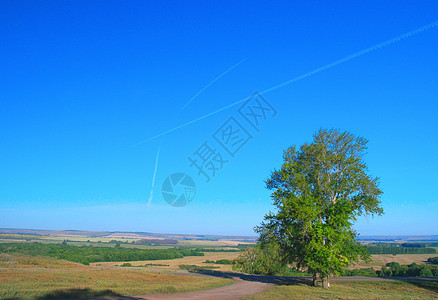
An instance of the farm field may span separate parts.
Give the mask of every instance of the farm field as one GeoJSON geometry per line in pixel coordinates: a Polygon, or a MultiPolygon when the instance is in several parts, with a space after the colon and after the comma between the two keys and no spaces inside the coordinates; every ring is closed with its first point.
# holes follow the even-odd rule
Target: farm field
{"type": "Polygon", "coordinates": [[[356,265],[350,266],[349,269],[354,269],[367,268],[371,267],[377,270],[388,263],[393,262],[397,262],[402,265],[408,265],[413,263],[420,264],[424,264],[430,256],[431,257],[438,256],[438,254],[399,254],[395,255],[389,254],[380,254],[378,255],[372,255],[372,261],[366,262],[361,261],[356,265]]]}
{"type": "MultiPolygon", "coordinates": [[[[392,281],[338,281],[345,278],[340,278],[332,282],[332,288],[328,291],[311,287],[306,284],[297,282],[287,285],[276,285],[269,283],[242,279],[240,274],[233,271],[231,265],[204,263],[205,261],[232,260],[238,257],[242,248],[238,244],[249,244],[244,240],[237,238],[205,238],[194,236],[185,236],[175,245],[139,245],[137,241],[151,239],[171,239],[177,237],[172,235],[148,235],[117,233],[94,234],[83,233],[79,234],[45,233],[47,235],[17,234],[7,232],[0,235],[0,246],[6,247],[0,255],[0,299],[26,297],[85,298],[111,296],[133,296],[158,294],[159,299],[167,294],[191,292],[187,297],[201,293],[205,295],[215,295],[216,291],[240,294],[236,299],[255,293],[246,299],[287,299],[291,298],[304,299],[362,299],[366,298],[393,299],[437,298],[437,281],[406,282],[392,281]],[[58,257],[52,253],[25,251],[20,254],[7,250],[8,245],[3,243],[18,243],[35,244],[35,249],[44,248],[46,244],[59,244],[47,247],[57,251],[70,251],[78,246],[110,247],[94,254],[104,255],[103,251],[109,255],[122,254],[117,248],[161,249],[174,247],[176,251],[186,251],[192,249],[205,249],[202,256],[188,256],[172,259],[124,261],[129,255],[118,259],[114,256],[109,259],[117,261],[102,261],[96,260],[88,266],[48,257],[29,256],[28,254],[58,257]],[[196,266],[214,271],[217,276],[202,276],[188,272],[179,265],[184,265],[188,268],[196,266]],[[220,271],[233,278],[221,278],[220,271]],[[60,246],[65,240],[68,245],[60,246]]],[[[349,268],[356,269],[372,267],[377,270],[389,262],[397,262],[403,265],[414,263],[423,264],[431,257],[437,254],[375,254],[369,263],[362,262],[349,268]]],[[[78,253],[87,248],[78,248],[78,253]]],[[[381,278],[369,278],[374,280],[381,278]]]]}
{"type": "MultiPolygon", "coordinates": [[[[175,245],[148,245],[136,244],[134,243],[140,240],[157,239],[174,238],[174,235],[163,235],[153,236],[137,234],[124,233],[100,235],[99,236],[82,234],[74,235],[60,232],[55,235],[26,235],[9,233],[0,233],[0,243],[21,242],[30,242],[47,243],[51,244],[56,243],[61,243],[65,240],[70,244],[80,246],[84,245],[99,246],[106,246],[109,244],[121,243],[121,247],[131,248],[133,247],[143,249],[161,249],[177,247],[186,248],[196,248],[229,249],[237,249],[236,247],[240,244],[252,244],[251,242],[228,239],[225,237],[221,239],[211,240],[187,236],[177,237],[178,243],[175,245]]],[[[50,231],[43,233],[48,234],[51,232],[50,231]]]]}
{"type": "MultiPolygon", "coordinates": [[[[227,272],[232,272],[231,265],[226,265],[202,263],[207,260],[214,260],[227,259],[232,260],[238,257],[239,252],[204,252],[204,256],[189,256],[187,257],[169,260],[156,260],[134,261],[128,262],[135,266],[150,264],[163,264],[167,266],[158,266],[153,268],[166,270],[173,269],[173,270],[178,269],[178,266],[182,264],[189,265],[196,265],[201,267],[210,266],[219,267],[215,270],[227,272]]],[[[349,269],[354,269],[367,268],[371,267],[378,271],[383,265],[392,262],[396,262],[407,265],[414,263],[420,264],[424,264],[429,257],[436,256],[432,254],[411,254],[389,255],[372,255],[372,261],[367,263],[365,262],[360,262],[359,264],[350,266],[349,269]]],[[[98,262],[90,264],[97,266],[114,266],[123,264],[123,262],[98,262]]]]}
{"type": "Polygon", "coordinates": [[[207,277],[181,276],[152,272],[144,268],[124,268],[92,267],[64,261],[48,258],[18,255],[0,254],[0,298],[27,297],[41,297],[55,294],[59,297],[83,297],[123,295],[128,296],[152,293],[166,293],[183,292],[215,288],[232,283],[230,279],[207,277]]]}
{"type": "MultiPolygon", "coordinates": [[[[154,269],[161,270],[178,270],[180,265],[196,265],[202,267],[210,266],[219,267],[214,269],[218,271],[228,272],[232,271],[231,265],[214,264],[208,263],[203,263],[204,261],[209,260],[214,260],[227,259],[231,260],[236,259],[240,252],[204,252],[204,256],[189,256],[182,258],[167,260],[156,260],[134,261],[130,261],[129,263],[134,266],[144,265],[149,264],[162,264],[166,266],[153,266],[154,269]]],[[[89,265],[96,266],[102,266],[109,267],[123,264],[123,262],[102,262],[98,263],[93,263],[89,265]]]]}

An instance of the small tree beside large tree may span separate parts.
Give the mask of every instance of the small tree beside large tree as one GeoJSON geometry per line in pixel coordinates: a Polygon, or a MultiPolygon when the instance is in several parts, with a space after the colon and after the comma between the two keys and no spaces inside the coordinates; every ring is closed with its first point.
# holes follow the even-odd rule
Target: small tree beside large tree
{"type": "Polygon", "coordinates": [[[267,188],[273,191],[271,196],[277,209],[265,216],[265,221],[255,229],[260,235],[260,243],[269,243],[273,241],[279,245],[283,263],[292,264],[301,269],[313,274],[313,281],[316,286],[317,275],[322,279],[323,287],[328,289],[330,276],[337,275],[349,265],[362,259],[369,260],[370,256],[365,247],[356,240],[357,235],[352,226],[360,215],[383,215],[383,210],[380,204],[381,191],[378,186],[378,179],[369,175],[367,166],[363,159],[368,141],[361,137],[357,137],[350,133],[337,130],[319,130],[314,136],[312,143],[306,143],[298,149],[293,145],[283,153],[284,162],[280,169],[274,171],[266,182],[267,188]]]}

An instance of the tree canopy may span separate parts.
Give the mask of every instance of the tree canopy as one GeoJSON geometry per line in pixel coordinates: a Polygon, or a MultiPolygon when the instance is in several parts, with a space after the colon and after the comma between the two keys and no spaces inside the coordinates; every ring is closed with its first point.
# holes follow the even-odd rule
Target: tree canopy
{"type": "Polygon", "coordinates": [[[352,226],[360,215],[383,215],[380,199],[382,192],[378,185],[378,178],[374,178],[369,175],[367,166],[363,159],[368,142],[365,138],[357,137],[350,133],[337,130],[321,130],[315,134],[311,143],[304,144],[300,147],[290,146],[283,154],[284,163],[279,170],[274,170],[266,182],[267,189],[272,190],[271,198],[277,210],[266,215],[263,223],[255,229],[260,235],[261,244],[274,241],[280,246],[283,263],[293,263],[299,268],[313,274],[315,284],[317,275],[321,277],[324,287],[329,287],[329,276],[340,274],[344,268],[360,259],[366,260],[370,257],[365,247],[356,240],[357,235],[352,226]]]}

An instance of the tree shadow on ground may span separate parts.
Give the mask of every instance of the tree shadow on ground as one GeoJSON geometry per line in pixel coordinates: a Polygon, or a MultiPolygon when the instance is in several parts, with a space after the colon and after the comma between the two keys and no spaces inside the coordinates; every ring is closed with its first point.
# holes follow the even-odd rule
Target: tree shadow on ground
{"type": "MultiPolygon", "coordinates": [[[[404,281],[408,283],[427,290],[434,292],[438,294],[438,279],[436,278],[432,279],[431,277],[431,280],[424,280],[420,281],[416,280],[408,281],[404,281]]],[[[424,279],[426,279],[425,277],[424,279]]]]}
{"type": "MultiPolygon", "coordinates": [[[[63,289],[57,290],[50,292],[45,295],[33,298],[34,299],[39,300],[62,299],[86,299],[98,297],[104,297],[108,296],[113,297],[117,297],[117,299],[135,299],[134,297],[130,297],[124,296],[113,291],[108,289],[106,290],[94,290],[87,288],[82,289],[63,289]]],[[[9,298],[6,300],[16,300],[21,298],[9,298]]]]}
{"type": "Polygon", "coordinates": [[[226,272],[209,270],[199,269],[195,269],[193,270],[189,270],[189,272],[207,275],[217,277],[230,279],[234,278],[238,278],[243,280],[250,281],[265,283],[269,283],[279,285],[294,285],[301,284],[312,285],[312,278],[308,277],[297,277],[275,276],[251,275],[239,273],[226,272]]]}

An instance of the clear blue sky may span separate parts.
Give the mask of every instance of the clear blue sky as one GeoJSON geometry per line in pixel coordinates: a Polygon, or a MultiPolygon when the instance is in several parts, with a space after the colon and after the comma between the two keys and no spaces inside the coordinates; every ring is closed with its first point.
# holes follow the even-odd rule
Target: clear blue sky
{"type": "Polygon", "coordinates": [[[252,227],[261,223],[264,214],[273,208],[263,182],[274,168],[281,167],[283,149],[309,141],[318,128],[338,128],[369,138],[367,160],[371,175],[381,177],[382,201],[386,214],[379,218],[361,219],[356,228],[362,235],[419,234],[438,234],[438,198],[437,193],[438,149],[438,25],[264,94],[265,99],[277,110],[277,115],[264,121],[258,133],[238,113],[239,104],[156,139],[130,147],[162,132],[200,117],[251,95],[265,90],[354,53],[432,23],[438,21],[438,3],[434,1],[246,1],[132,1],[125,3],[121,1],[0,1],[0,228],[75,229],[214,234],[253,235],[252,227]],[[179,209],[168,205],[159,194],[165,177],[176,172],[186,172],[196,181],[197,191],[192,203],[179,209]],[[205,141],[219,150],[228,161],[208,184],[190,165],[188,159],[205,141]],[[212,136],[229,117],[233,117],[254,137],[232,157],[221,149],[212,136]],[[153,196],[148,206],[157,152],[161,144],[153,196]],[[241,63],[215,81],[221,74],[241,63]],[[181,108],[193,98],[191,102],[178,114],[181,108]]]}

